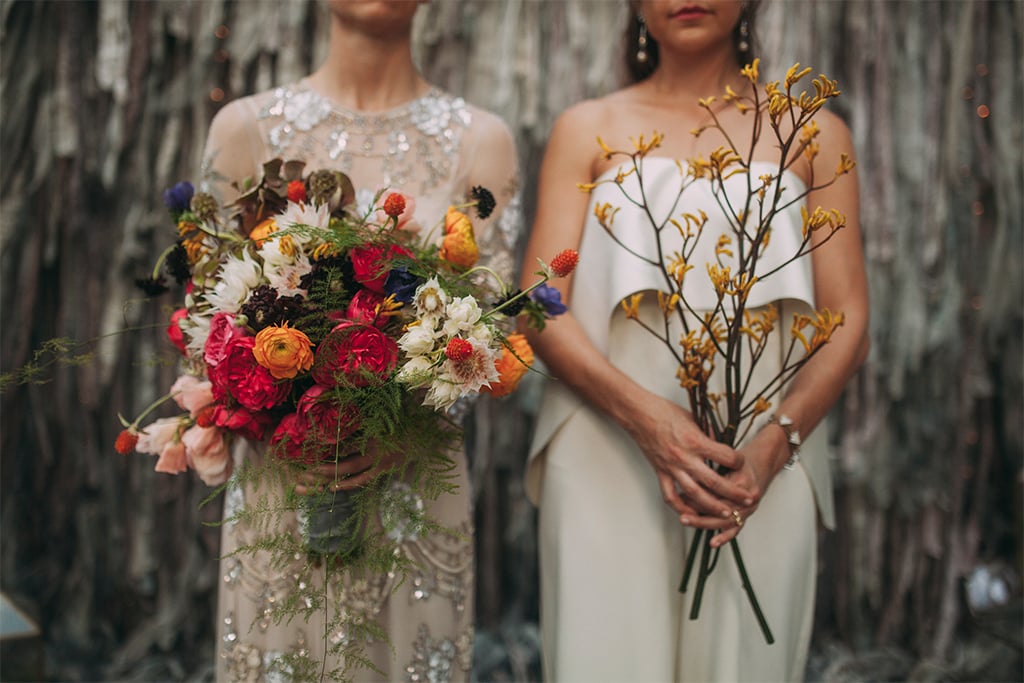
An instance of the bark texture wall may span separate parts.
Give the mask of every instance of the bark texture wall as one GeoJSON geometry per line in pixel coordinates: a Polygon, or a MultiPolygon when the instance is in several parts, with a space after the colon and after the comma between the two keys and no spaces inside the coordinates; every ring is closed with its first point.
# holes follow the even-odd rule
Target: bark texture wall
{"type": "MultiPolygon", "coordinates": [[[[200,679],[211,671],[217,547],[219,500],[200,508],[207,491],[193,478],[156,475],[145,457],[114,454],[115,412],[136,413],[168,387],[174,375],[162,336],[166,311],[141,300],[131,281],[144,274],[167,237],[160,191],[178,180],[194,176],[208,123],[219,106],[232,98],[296,79],[318,65],[327,37],[322,5],[314,0],[284,2],[205,0],[62,2],[0,1],[0,226],[2,371],[23,367],[48,339],[101,340],[72,352],[91,354],[79,366],[52,365],[40,376],[47,381],[4,388],[2,400],[2,587],[42,624],[49,680],[200,679]]],[[[962,582],[979,563],[1019,577],[1021,562],[1022,377],[1022,249],[1024,4],[1012,1],[775,0],[764,6],[758,31],[769,78],[799,60],[839,80],[845,92],[837,106],[853,130],[860,158],[862,214],[872,292],[872,356],[833,416],[841,528],[826,538],[814,673],[831,680],[959,676],[1012,679],[1020,674],[1020,596],[1013,597],[1017,611],[966,611],[962,582]]],[[[416,51],[427,78],[506,118],[519,142],[528,215],[544,139],[556,114],[573,102],[607,92],[619,82],[620,38],[628,7],[618,0],[436,0],[421,8],[416,29],[416,51]]],[[[534,514],[522,494],[521,471],[536,404],[535,384],[506,402],[485,404],[470,431],[478,504],[481,680],[529,679],[537,676],[534,514]]]]}

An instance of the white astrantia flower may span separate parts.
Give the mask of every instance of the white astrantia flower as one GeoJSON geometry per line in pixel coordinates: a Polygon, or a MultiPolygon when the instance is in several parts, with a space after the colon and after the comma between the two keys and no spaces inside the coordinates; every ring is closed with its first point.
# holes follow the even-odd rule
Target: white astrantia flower
{"type": "Polygon", "coordinates": [[[212,291],[206,294],[206,300],[212,305],[216,312],[237,313],[250,294],[262,281],[262,273],[260,265],[253,259],[247,251],[243,251],[241,258],[233,256],[226,259],[217,278],[217,282],[212,291]]]}
{"type": "Polygon", "coordinates": [[[428,280],[417,288],[414,295],[414,306],[418,315],[421,317],[431,316],[435,317],[440,315],[444,311],[449,299],[447,294],[441,287],[435,276],[428,280]]]}
{"type": "Polygon", "coordinates": [[[489,347],[491,346],[494,336],[492,328],[488,325],[484,323],[478,323],[465,333],[464,337],[471,340],[476,340],[489,347]]]}
{"type": "Polygon", "coordinates": [[[264,257],[263,274],[280,296],[307,295],[307,290],[301,287],[301,279],[312,271],[312,264],[308,257],[301,253],[291,256],[281,253],[279,240],[272,240],[264,244],[259,253],[264,257]]]}
{"type": "Polygon", "coordinates": [[[498,380],[499,376],[496,367],[497,353],[486,344],[474,339],[469,339],[472,349],[469,357],[461,360],[446,359],[442,365],[443,373],[460,386],[462,395],[479,392],[482,387],[498,380]]]}
{"type": "MultiPolygon", "coordinates": [[[[328,229],[330,219],[330,210],[327,204],[314,205],[303,203],[297,203],[289,201],[285,210],[274,219],[280,230],[287,230],[296,225],[304,225],[319,229],[328,229]]],[[[312,236],[304,231],[298,230],[294,232],[288,232],[296,244],[303,245],[310,241],[312,236]]]]}
{"type": "Polygon", "coordinates": [[[460,397],[462,393],[461,387],[457,384],[445,379],[439,377],[432,382],[425,398],[424,405],[430,406],[442,411],[446,410],[452,406],[460,397]]]}
{"type": "Polygon", "coordinates": [[[267,278],[279,296],[290,296],[299,295],[304,297],[308,294],[306,289],[301,287],[301,279],[313,269],[307,258],[293,265],[282,267],[271,273],[267,274],[267,278]]]}
{"type": "Polygon", "coordinates": [[[190,358],[202,358],[206,342],[209,335],[212,313],[204,314],[194,312],[179,321],[179,326],[188,340],[186,350],[190,358]]]}
{"type": "Polygon", "coordinates": [[[442,330],[447,337],[452,337],[471,331],[481,318],[482,312],[473,296],[453,298],[445,308],[445,320],[442,330]]]}
{"type": "Polygon", "coordinates": [[[411,358],[397,373],[396,378],[398,381],[415,387],[422,386],[430,382],[434,377],[436,373],[434,369],[435,364],[429,356],[422,355],[411,358]]]}
{"type": "MultiPolygon", "coordinates": [[[[263,268],[264,272],[293,264],[300,253],[296,249],[282,250],[282,237],[273,237],[264,241],[257,251],[258,255],[263,261],[263,268]]],[[[294,245],[294,241],[289,235],[289,239],[294,245]]]]}
{"type": "Polygon", "coordinates": [[[404,352],[410,356],[417,356],[430,353],[435,350],[437,338],[437,335],[433,328],[421,324],[409,328],[398,341],[398,345],[404,352]]]}

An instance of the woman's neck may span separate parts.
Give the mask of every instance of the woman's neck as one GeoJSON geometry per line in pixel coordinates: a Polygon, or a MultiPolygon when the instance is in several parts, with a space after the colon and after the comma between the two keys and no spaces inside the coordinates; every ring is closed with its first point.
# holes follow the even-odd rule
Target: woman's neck
{"type": "Polygon", "coordinates": [[[738,91],[747,83],[740,73],[730,46],[712,53],[676,55],[661,53],[658,67],[647,81],[653,93],[666,100],[680,100],[694,103],[700,98],[723,94],[727,85],[738,91]]]}
{"type": "Polygon", "coordinates": [[[412,61],[410,41],[406,35],[392,37],[368,35],[347,28],[335,19],[332,23],[328,55],[323,65],[307,79],[321,94],[349,109],[360,111],[382,111],[399,106],[425,94],[431,87],[420,75],[412,61]]]}

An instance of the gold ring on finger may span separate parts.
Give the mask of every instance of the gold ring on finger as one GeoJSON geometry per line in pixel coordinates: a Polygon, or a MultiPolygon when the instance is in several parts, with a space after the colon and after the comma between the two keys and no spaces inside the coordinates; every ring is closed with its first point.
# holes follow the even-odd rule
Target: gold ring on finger
{"type": "Polygon", "coordinates": [[[742,527],[744,521],[739,511],[734,509],[732,512],[732,517],[735,522],[737,527],[742,527]]]}

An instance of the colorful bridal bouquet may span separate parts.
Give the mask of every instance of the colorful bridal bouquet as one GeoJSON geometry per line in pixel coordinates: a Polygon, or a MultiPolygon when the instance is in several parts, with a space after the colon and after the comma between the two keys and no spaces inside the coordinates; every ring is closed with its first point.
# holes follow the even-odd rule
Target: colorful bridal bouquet
{"type": "MultiPolygon", "coordinates": [[[[639,253],[613,225],[619,208],[607,202],[594,204],[595,217],[612,240],[651,267],[664,287],[657,292],[657,304],[665,324],[643,320],[639,311],[644,292],[633,294],[621,302],[624,312],[665,345],[678,365],[677,378],[688,396],[694,422],[718,442],[737,447],[798,370],[827,344],[842,322],[844,315],[826,309],[794,315],[778,368],[771,368],[767,381],[755,380],[757,366],[776,361],[778,354],[765,352],[779,321],[779,309],[772,303],[753,304],[766,279],[818,248],[845,226],[847,219],[836,210],[802,207],[803,200],[813,191],[827,187],[852,170],[854,163],[844,154],[828,178],[815,178],[812,165],[808,184],[786,183],[791,167],[801,159],[812,163],[818,155],[818,127],[812,118],[828,100],[839,95],[837,84],[822,75],[813,81],[814,93],[794,93],[794,87],[812,70],[794,65],[782,82],[758,83],[758,60],[741,70],[752,86],[750,96],[740,96],[728,87],[723,102],[755,116],[749,151],[738,150],[718,120],[713,97],[699,101],[713,122],[693,135],[716,129],[727,142],[706,159],[697,158],[675,163],[679,173],[678,194],[670,196],[671,214],[661,215],[647,203],[652,191],[645,187],[644,159],[663,141],[660,134],[636,140],[632,151],[612,150],[598,140],[606,158],[624,157],[617,175],[580,187],[591,193],[600,185],[611,185],[649,221],[653,236],[651,253],[639,253]],[[800,206],[801,233],[790,243],[793,250],[765,258],[778,218],[800,206]],[[753,150],[765,129],[773,137],[772,146],[781,150],[778,163],[753,160],[753,150]],[[694,184],[709,184],[711,201],[705,206],[687,206],[683,193],[694,184]],[[695,303],[693,291],[710,292],[710,303],[695,303]],[[707,262],[695,263],[697,253],[709,254],[707,262]],[[713,246],[697,251],[699,241],[711,241],[713,246]],[[754,171],[755,165],[768,165],[767,172],[754,171]],[[670,321],[682,332],[670,335],[670,321]]],[[[698,529],[687,553],[681,591],[686,592],[695,567],[698,575],[689,618],[698,618],[705,581],[716,564],[719,550],[710,545],[713,532],[698,529]]],[[[746,593],[768,643],[774,639],[756,597],[735,538],[730,544],[746,593]]],[[[785,417],[775,417],[788,432],[785,417]]]]}
{"type": "MultiPolygon", "coordinates": [[[[123,427],[115,449],[157,455],[156,471],[176,474],[192,468],[209,486],[223,484],[232,472],[229,443],[238,437],[268,444],[272,459],[308,469],[370,452],[407,454],[405,468],[425,467],[421,484],[428,493],[442,489],[454,429],[445,412],[461,399],[480,393],[511,393],[534,359],[524,336],[510,333],[512,318],[524,314],[535,327],[564,309],[547,279],[569,274],[578,256],[569,249],[541,267],[539,280],[526,291],[510,290],[491,269],[476,265],[478,251],[469,209],[484,219],[495,209],[494,197],[484,188],[474,188],[469,204],[451,208],[424,237],[413,229],[414,198],[397,191],[381,190],[362,206],[348,177],[332,169],[305,173],[304,162],[275,159],[265,164],[263,178],[225,208],[187,183],[178,184],[163,195],[177,228],[177,240],[161,255],[151,276],[139,282],[152,295],[166,289],[168,277],[184,286],[184,305],[171,314],[167,334],[180,353],[183,372],[167,394],[123,427]],[[184,412],[145,423],[154,408],[172,399],[184,412]]],[[[305,541],[310,551],[326,554],[350,551],[333,496],[324,510],[309,507],[305,541]]]]}

